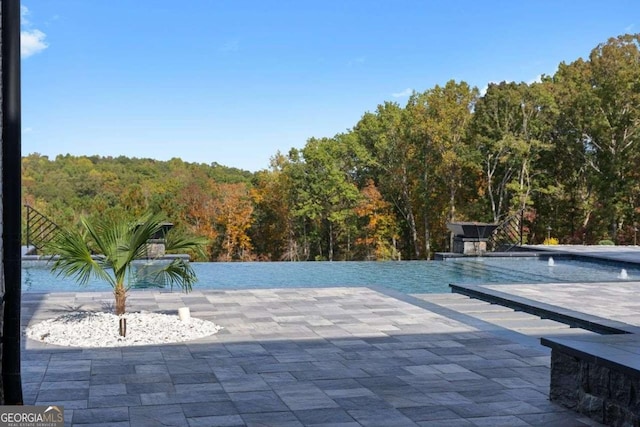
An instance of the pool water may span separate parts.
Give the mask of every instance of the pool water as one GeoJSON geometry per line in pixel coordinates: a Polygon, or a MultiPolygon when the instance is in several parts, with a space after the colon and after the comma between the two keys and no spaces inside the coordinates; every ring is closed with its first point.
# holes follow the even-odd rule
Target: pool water
{"type": "MultiPolygon", "coordinates": [[[[640,279],[640,269],[628,269],[623,273],[621,268],[613,265],[571,260],[555,260],[553,267],[545,260],[534,258],[486,258],[449,259],[445,261],[356,262],[271,262],[233,263],[191,263],[199,279],[193,289],[229,289],[343,286],[380,286],[406,293],[449,293],[449,283],[466,284],[480,284],[485,283],[500,284],[523,283],[582,282],[610,282],[640,279]]],[[[23,263],[22,276],[22,292],[80,291],[99,291],[111,289],[107,283],[94,280],[85,287],[79,287],[73,279],[61,277],[51,273],[45,263],[38,265],[23,263]]]]}

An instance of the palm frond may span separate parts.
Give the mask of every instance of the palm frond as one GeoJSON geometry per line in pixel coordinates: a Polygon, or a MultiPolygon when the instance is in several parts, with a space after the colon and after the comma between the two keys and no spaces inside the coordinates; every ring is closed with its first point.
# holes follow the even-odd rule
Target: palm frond
{"type": "Polygon", "coordinates": [[[107,281],[110,285],[114,286],[113,278],[107,273],[104,262],[104,258],[94,258],[84,236],[77,232],[63,232],[58,237],[48,245],[48,249],[53,253],[57,255],[51,268],[52,272],[54,272],[65,277],[72,277],[81,285],[86,285],[92,276],[107,281]]]}
{"type": "Polygon", "coordinates": [[[177,251],[193,251],[199,256],[206,257],[204,248],[209,242],[208,238],[200,237],[195,237],[179,234],[172,231],[165,236],[165,249],[170,252],[177,251]]]}
{"type": "MultiPolygon", "coordinates": [[[[90,221],[85,218],[81,220],[82,232],[63,232],[50,248],[52,253],[58,254],[51,270],[65,276],[72,276],[81,284],[87,284],[92,276],[106,281],[116,290],[128,290],[133,282],[132,266],[134,260],[145,258],[149,241],[163,230],[164,221],[162,215],[149,213],[133,224],[125,221],[99,220],[90,221]],[[131,283],[127,284],[128,279],[131,283]]],[[[197,279],[195,273],[186,259],[176,259],[169,262],[158,264],[158,270],[153,272],[154,282],[172,287],[180,287],[188,293],[197,279]]],[[[164,236],[167,250],[201,250],[207,239],[170,235],[164,236]]]]}
{"type": "Polygon", "coordinates": [[[190,292],[192,289],[192,285],[198,280],[195,273],[189,262],[182,259],[175,259],[170,262],[165,264],[159,264],[157,270],[152,273],[153,282],[161,286],[169,286],[172,290],[174,286],[182,288],[186,292],[190,292]]]}
{"type": "Polygon", "coordinates": [[[94,222],[83,219],[82,224],[96,247],[97,251],[104,256],[103,262],[106,269],[112,270],[116,284],[123,284],[126,273],[126,252],[122,249],[124,240],[128,233],[128,224],[121,222],[117,222],[110,220],[98,220],[94,222]]]}
{"type": "Polygon", "coordinates": [[[163,216],[159,214],[154,214],[148,213],[136,224],[134,226],[133,233],[130,234],[128,242],[128,246],[131,257],[130,261],[136,258],[142,258],[146,256],[147,242],[155,235],[162,231],[164,220],[163,216]]]}

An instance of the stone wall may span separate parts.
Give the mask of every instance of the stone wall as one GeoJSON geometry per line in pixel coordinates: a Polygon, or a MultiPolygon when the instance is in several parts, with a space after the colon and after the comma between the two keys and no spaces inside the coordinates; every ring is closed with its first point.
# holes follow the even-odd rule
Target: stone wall
{"type": "Polygon", "coordinates": [[[618,370],[600,363],[597,359],[590,361],[573,356],[556,349],[552,349],[550,399],[555,402],[588,416],[601,423],[612,426],[640,426],[640,376],[618,370]]]}
{"type": "Polygon", "coordinates": [[[155,259],[159,258],[164,257],[166,253],[165,248],[165,239],[151,239],[147,242],[146,249],[146,257],[150,259],[155,259]]]}

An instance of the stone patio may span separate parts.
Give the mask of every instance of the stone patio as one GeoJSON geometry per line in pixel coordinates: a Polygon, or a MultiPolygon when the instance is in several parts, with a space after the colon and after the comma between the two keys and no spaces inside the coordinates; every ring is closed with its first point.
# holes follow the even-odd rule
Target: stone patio
{"type": "MultiPolygon", "coordinates": [[[[25,340],[22,367],[26,404],[64,405],[67,425],[82,426],[414,426],[595,426],[596,422],[549,402],[549,351],[535,340],[481,321],[472,321],[417,298],[369,288],[317,288],[220,291],[195,291],[189,294],[145,291],[132,292],[128,301],[129,311],[144,310],[175,313],[180,306],[190,306],[192,316],[214,321],[226,328],[216,335],[186,343],[158,346],[98,349],[63,348],[25,340]]],[[[23,325],[76,309],[103,310],[111,305],[111,293],[79,293],[23,294],[23,325]]]]}

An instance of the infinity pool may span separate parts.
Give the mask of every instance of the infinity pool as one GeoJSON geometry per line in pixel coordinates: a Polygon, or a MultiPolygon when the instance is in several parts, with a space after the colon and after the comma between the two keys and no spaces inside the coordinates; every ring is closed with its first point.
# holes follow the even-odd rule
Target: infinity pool
{"type": "MultiPolygon", "coordinates": [[[[449,293],[449,283],[466,284],[491,283],[495,284],[569,282],[611,282],[627,280],[640,280],[640,270],[628,269],[623,272],[621,268],[612,265],[571,260],[555,260],[553,267],[545,260],[534,258],[486,258],[449,259],[445,261],[356,262],[264,262],[242,263],[191,263],[199,279],[194,289],[233,289],[291,287],[357,286],[380,286],[406,293],[449,293]]],[[[72,279],[59,277],[51,273],[44,262],[33,264],[23,263],[22,276],[22,292],[89,291],[110,290],[109,284],[93,280],[87,287],[79,287],[72,279]]]]}

